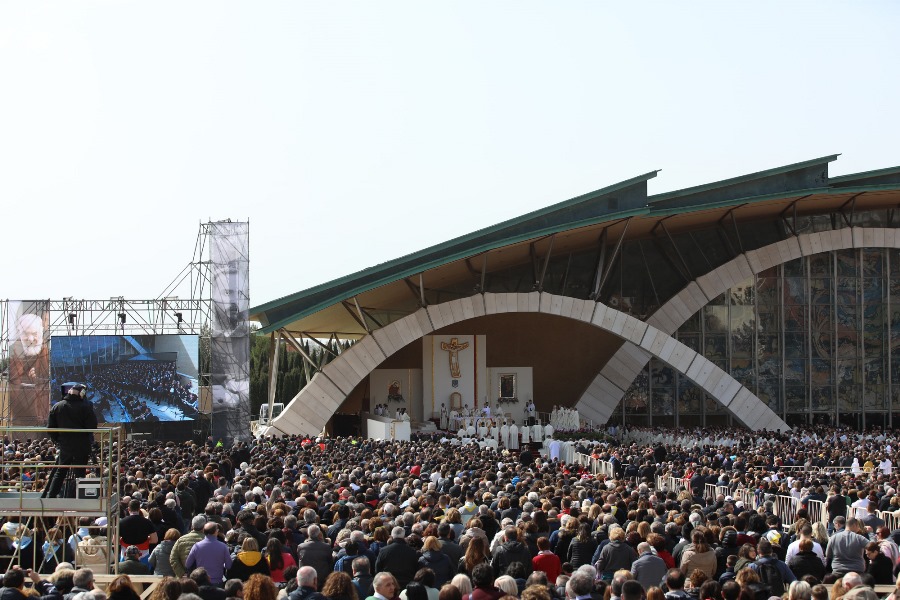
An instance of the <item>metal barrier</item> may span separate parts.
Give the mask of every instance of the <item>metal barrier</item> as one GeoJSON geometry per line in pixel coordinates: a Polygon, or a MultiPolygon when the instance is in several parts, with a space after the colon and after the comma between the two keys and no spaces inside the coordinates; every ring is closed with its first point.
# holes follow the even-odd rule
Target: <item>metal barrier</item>
{"type": "Polygon", "coordinates": [[[895,512],[885,511],[877,511],[878,517],[885,521],[885,526],[892,531],[896,530],[900,525],[900,517],[895,512]]]}
{"type": "Polygon", "coordinates": [[[808,500],[806,506],[808,512],[812,523],[821,522],[827,526],[828,514],[825,508],[825,505],[823,501],[813,500],[808,500]]]}
{"type": "Polygon", "coordinates": [[[731,489],[727,486],[715,484],[710,484],[706,483],[704,489],[704,498],[712,498],[714,501],[719,495],[726,496],[731,495],[731,489]]]}
{"type": "Polygon", "coordinates": [[[799,500],[792,496],[775,496],[774,501],[774,514],[780,517],[783,526],[788,526],[794,523],[796,516],[796,512],[799,507],[799,500]]]}
{"type": "Polygon", "coordinates": [[[758,508],[759,504],[755,491],[744,488],[741,488],[734,490],[733,496],[735,500],[743,502],[745,510],[755,510],[758,508]]]}

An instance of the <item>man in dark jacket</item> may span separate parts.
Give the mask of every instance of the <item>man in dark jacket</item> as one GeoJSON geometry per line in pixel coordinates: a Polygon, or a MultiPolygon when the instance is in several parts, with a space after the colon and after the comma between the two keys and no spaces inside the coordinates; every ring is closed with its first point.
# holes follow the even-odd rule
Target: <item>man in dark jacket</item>
{"type": "Polygon", "coordinates": [[[323,535],[321,529],[318,525],[312,524],[307,529],[308,540],[297,547],[298,560],[301,566],[308,566],[314,568],[317,574],[317,580],[319,588],[323,585],[328,575],[332,570],[332,550],[330,545],[323,540],[323,535]]]}
{"type": "Polygon", "coordinates": [[[391,533],[391,542],[381,549],[376,559],[375,572],[380,573],[386,571],[392,574],[397,580],[400,590],[405,589],[414,576],[418,568],[418,553],[405,542],[405,531],[403,527],[394,527],[391,533]]]}
{"type": "MultiPolygon", "coordinates": [[[[50,431],[49,435],[58,448],[57,467],[53,469],[53,474],[45,491],[45,497],[58,498],[69,471],[68,465],[86,465],[89,459],[94,435],[89,432],[64,432],[50,431]]],[[[66,397],[51,408],[48,421],[48,428],[84,430],[97,428],[98,422],[91,402],[86,399],[86,386],[77,383],[69,389],[66,397]]],[[[85,467],[77,467],[73,469],[74,478],[84,477],[86,471],[85,467]]],[[[74,487],[66,493],[73,497],[75,493],[74,487]]]]}
{"type": "Polygon", "coordinates": [[[453,530],[448,523],[443,522],[438,525],[438,536],[441,542],[441,552],[448,556],[451,565],[457,565],[459,561],[465,553],[458,543],[453,539],[454,535],[453,530]]]}
{"type": "Polygon", "coordinates": [[[514,527],[507,527],[504,532],[505,542],[495,549],[491,564],[497,577],[501,576],[505,574],[510,564],[514,562],[521,562],[526,568],[526,573],[530,575],[532,568],[531,555],[528,547],[524,544],[518,541],[518,530],[514,527]]]}
{"type": "MultiPolygon", "coordinates": [[[[0,600],[35,600],[35,597],[25,593],[25,589],[26,571],[15,565],[10,571],[7,571],[3,578],[3,586],[0,590],[0,600]]],[[[28,570],[27,575],[31,578],[34,588],[39,592],[40,596],[39,600],[60,600],[61,596],[56,589],[50,582],[41,580],[40,576],[36,571],[28,570]]]]}

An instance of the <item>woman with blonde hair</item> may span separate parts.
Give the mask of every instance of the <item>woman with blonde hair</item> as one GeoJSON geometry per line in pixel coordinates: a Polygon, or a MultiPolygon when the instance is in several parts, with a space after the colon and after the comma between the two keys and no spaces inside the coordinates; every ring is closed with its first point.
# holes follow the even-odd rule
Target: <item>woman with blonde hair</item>
{"type": "Polygon", "coordinates": [[[451,565],[449,557],[441,551],[442,545],[441,541],[433,536],[429,536],[424,539],[422,553],[418,561],[420,566],[430,568],[434,573],[435,583],[434,587],[439,588],[449,581],[454,573],[453,565],[451,565]]]}
{"type": "Polygon", "coordinates": [[[463,597],[469,594],[473,591],[473,586],[470,577],[462,572],[453,577],[450,584],[458,589],[463,597]]]}
{"type": "Polygon", "coordinates": [[[518,588],[515,579],[508,575],[504,575],[497,578],[494,582],[494,586],[509,596],[518,597],[518,588]]]}
{"type": "Polygon", "coordinates": [[[787,600],[811,600],[811,587],[806,581],[798,580],[790,583],[788,590],[787,600]]]}

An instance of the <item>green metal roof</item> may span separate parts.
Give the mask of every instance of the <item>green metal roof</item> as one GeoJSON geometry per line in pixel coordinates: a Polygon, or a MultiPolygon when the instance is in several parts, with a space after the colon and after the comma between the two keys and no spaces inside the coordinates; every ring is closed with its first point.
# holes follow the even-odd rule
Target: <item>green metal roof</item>
{"type": "Polygon", "coordinates": [[[269,333],[344,300],[386,284],[487,251],[576,228],[637,216],[659,217],[813,194],[826,194],[895,189],[900,185],[900,167],[885,169],[829,179],[826,166],[840,155],[836,154],[711,183],[648,197],[646,184],[659,171],[654,171],[526,214],[425,249],[252,308],[251,317],[264,325],[259,334],[269,333]]]}

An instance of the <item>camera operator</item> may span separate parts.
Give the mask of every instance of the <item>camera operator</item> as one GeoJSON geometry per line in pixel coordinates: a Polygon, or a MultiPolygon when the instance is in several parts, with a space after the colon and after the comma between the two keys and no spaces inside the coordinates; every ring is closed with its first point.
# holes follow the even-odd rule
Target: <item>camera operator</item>
{"type": "MultiPolygon", "coordinates": [[[[67,431],[52,431],[48,434],[56,444],[59,451],[56,467],[45,492],[46,497],[54,498],[59,495],[69,471],[68,465],[86,465],[89,459],[94,435],[89,432],[67,431]]],[[[98,425],[97,419],[91,402],[86,399],[86,386],[77,383],[71,387],[65,397],[51,408],[48,423],[48,428],[73,429],[96,429],[98,425]]],[[[83,477],[86,470],[83,466],[72,468],[74,477],[83,477]]],[[[65,492],[67,496],[74,497],[74,488],[65,492]]]]}

